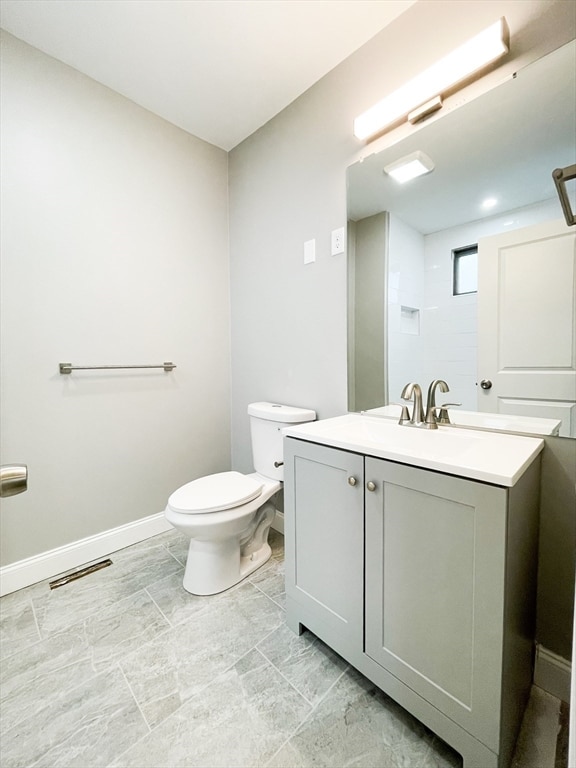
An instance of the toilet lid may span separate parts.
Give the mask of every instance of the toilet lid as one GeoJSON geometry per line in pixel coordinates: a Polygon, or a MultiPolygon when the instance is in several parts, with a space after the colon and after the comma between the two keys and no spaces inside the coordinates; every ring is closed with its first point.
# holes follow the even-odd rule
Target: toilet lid
{"type": "Polygon", "coordinates": [[[253,478],[233,471],[206,476],[193,481],[177,489],[170,497],[168,503],[171,509],[177,512],[198,514],[225,510],[244,504],[258,497],[264,486],[253,478]]]}

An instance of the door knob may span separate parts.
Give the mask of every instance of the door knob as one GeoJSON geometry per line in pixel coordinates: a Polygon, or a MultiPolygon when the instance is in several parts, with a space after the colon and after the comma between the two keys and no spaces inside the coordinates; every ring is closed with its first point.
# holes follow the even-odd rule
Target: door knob
{"type": "Polygon", "coordinates": [[[27,481],[28,471],[26,465],[2,465],[0,468],[0,497],[7,497],[19,494],[27,490],[27,481]]]}
{"type": "Polygon", "coordinates": [[[480,381],[480,385],[482,389],[487,390],[491,389],[493,383],[489,380],[484,379],[480,381]]]}
{"type": "Polygon", "coordinates": [[[350,476],[349,478],[348,476],[348,484],[351,486],[355,486],[357,483],[357,481],[355,477],[354,476],[350,476]]]}
{"type": "Polygon", "coordinates": [[[372,492],[376,490],[376,484],[372,481],[370,481],[367,483],[367,487],[368,491],[372,492]]]}

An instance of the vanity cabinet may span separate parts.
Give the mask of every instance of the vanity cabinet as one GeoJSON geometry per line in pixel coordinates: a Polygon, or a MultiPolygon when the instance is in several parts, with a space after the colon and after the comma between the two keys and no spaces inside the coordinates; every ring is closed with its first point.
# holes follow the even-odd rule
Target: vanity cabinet
{"type": "Polygon", "coordinates": [[[284,454],[285,470],[289,466],[290,481],[285,483],[285,508],[293,511],[285,516],[286,568],[286,580],[290,585],[290,596],[309,617],[307,627],[344,657],[363,645],[363,607],[364,585],[363,562],[364,536],[364,458],[360,455],[306,442],[288,440],[284,454]]]}
{"type": "Polygon", "coordinates": [[[509,765],[532,679],[533,634],[538,516],[539,460],[532,464],[513,487],[503,487],[289,437],[285,439],[285,527],[287,622],[296,633],[308,628],[463,755],[465,768],[503,768],[509,765]]]}

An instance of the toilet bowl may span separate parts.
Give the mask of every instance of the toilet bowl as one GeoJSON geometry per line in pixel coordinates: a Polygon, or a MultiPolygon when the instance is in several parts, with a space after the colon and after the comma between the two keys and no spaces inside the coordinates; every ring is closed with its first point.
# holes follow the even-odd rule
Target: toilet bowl
{"type": "Polygon", "coordinates": [[[243,579],[267,561],[271,555],[271,549],[267,542],[268,532],[275,515],[275,506],[268,501],[282,486],[280,481],[267,479],[256,473],[246,476],[236,472],[226,472],[208,476],[184,485],[170,496],[165,513],[166,519],[176,528],[190,538],[190,542],[183,587],[192,594],[207,595],[223,591],[243,579]],[[228,506],[233,501],[235,487],[237,495],[236,505],[228,506]],[[252,496],[246,500],[246,489],[252,490],[252,496]],[[212,481],[208,490],[207,480],[212,481]],[[211,506],[202,508],[207,503],[211,506]]]}
{"type": "Polygon", "coordinates": [[[188,592],[198,595],[209,595],[221,592],[235,585],[264,564],[271,557],[271,549],[268,543],[268,533],[275,516],[274,495],[281,490],[283,477],[282,429],[286,426],[315,420],[315,411],[270,403],[255,403],[248,406],[255,472],[247,475],[232,471],[209,475],[190,482],[177,489],[169,498],[165,513],[166,519],[179,531],[190,538],[190,542],[183,584],[188,592]]]}

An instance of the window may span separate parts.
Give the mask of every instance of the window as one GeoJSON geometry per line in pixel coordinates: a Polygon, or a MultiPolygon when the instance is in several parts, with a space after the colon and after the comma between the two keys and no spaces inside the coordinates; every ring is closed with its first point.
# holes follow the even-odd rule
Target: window
{"type": "Polygon", "coordinates": [[[477,261],[478,248],[477,244],[473,245],[452,250],[453,262],[453,296],[472,293],[477,292],[478,288],[478,259],[477,261]]]}

